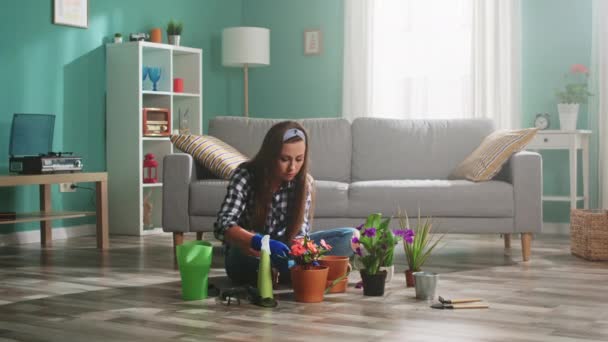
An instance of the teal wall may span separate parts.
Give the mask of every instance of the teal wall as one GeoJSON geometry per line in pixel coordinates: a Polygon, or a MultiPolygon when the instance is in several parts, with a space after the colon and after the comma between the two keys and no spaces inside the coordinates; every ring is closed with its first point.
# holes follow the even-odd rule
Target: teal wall
{"type": "MultiPolygon", "coordinates": [[[[5,34],[0,50],[0,148],[0,174],[8,173],[8,146],[10,127],[13,113],[56,113],[54,150],[70,151],[83,156],[87,171],[105,171],[105,44],[117,31],[127,37],[128,33],[147,31],[153,27],[164,27],[170,18],[183,21],[182,45],[203,48],[203,76],[205,128],[210,117],[218,113],[238,112],[242,105],[240,91],[242,84],[232,80],[221,65],[221,30],[226,26],[240,25],[242,21],[242,0],[176,0],[172,1],[148,0],[89,0],[89,29],[82,29],[52,24],[52,0],[0,1],[0,31],[5,34]]],[[[14,188],[0,188],[0,211],[38,211],[38,188],[33,186],[14,188]]],[[[54,210],[94,210],[93,193],[85,190],[62,194],[54,186],[52,197],[54,210]]],[[[0,225],[0,233],[34,229],[38,229],[38,223],[14,225],[0,225]]],[[[69,220],[53,224],[61,226],[81,224],[89,221],[69,220]]]]}
{"type": "MultiPolygon", "coordinates": [[[[592,0],[523,0],[522,5],[522,35],[523,39],[522,54],[522,100],[523,124],[531,127],[536,113],[551,113],[551,129],[559,129],[555,90],[564,85],[563,77],[572,64],[579,63],[589,66],[591,61],[592,13],[592,0]]],[[[564,151],[544,151],[543,156],[544,178],[544,192],[548,195],[559,195],[564,196],[569,194],[569,180],[568,153],[564,151]]],[[[569,222],[569,202],[544,202],[544,222],[569,222]]],[[[597,204],[597,132],[594,132],[592,140],[590,189],[592,208],[597,204]]],[[[582,106],[579,114],[578,129],[596,129],[589,122],[587,106],[582,106]]],[[[578,193],[582,195],[582,169],[579,162],[578,193]]]]}
{"type": "MultiPolygon", "coordinates": [[[[270,66],[250,69],[249,81],[250,89],[250,115],[257,117],[284,118],[324,117],[336,117],[341,115],[343,42],[343,0],[256,0],[243,2],[244,25],[268,27],[271,31],[271,59],[270,66]],[[303,52],[303,34],[305,29],[321,29],[323,37],[323,49],[321,55],[305,56],[303,52]]],[[[242,110],[235,113],[241,114],[242,110]]]]}

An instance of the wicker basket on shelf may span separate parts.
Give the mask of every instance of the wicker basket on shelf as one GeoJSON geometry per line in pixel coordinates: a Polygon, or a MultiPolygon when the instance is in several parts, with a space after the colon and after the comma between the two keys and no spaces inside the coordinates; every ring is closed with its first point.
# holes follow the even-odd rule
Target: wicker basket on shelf
{"type": "Polygon", "coordinates": [[[570,230],[571,234],[571,254],[593,261],[601,261],[608,260],[608,210],[591,210],[573,209],[571,212],[570,230]]]}

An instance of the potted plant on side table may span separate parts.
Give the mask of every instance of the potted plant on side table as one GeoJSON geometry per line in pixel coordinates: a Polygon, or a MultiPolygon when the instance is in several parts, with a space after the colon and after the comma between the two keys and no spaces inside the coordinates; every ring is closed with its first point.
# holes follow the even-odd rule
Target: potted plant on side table
{"type": "Polygon", "coordinates": [[[352,241],[355,248],[355,253],[364,266],[360,271],[365,296],[382,296],[384,293],[387,271],[380,269],[389,255],[391,259],[394,248],[394,237],[389,231],[390,218],[382,219],[382,214],[378,213],[369,215],[365,223],[357,228],[360,232],[360,238],[354,237],[352,241]]]}
{"type": "Polygon", "coordinates": [[[295,239],[290,247],[291,251],[290,254],[293,258],[296,264],[290,271],[292,285],[296,301],[300,302],[311,303],[322,302],[326,286],[329,267],[319,265],[319,258],[328,252],[332,248],[322,239],[319,246],[307,236],[303,238],[295,239]]]}
{"type": "Polygon", "coordinates": [[[435,236],[432,231],[432,221],[428,216],[422,220],[419,209],[416,224],[412,229],[406,212],[403,216],[399,210],[399,222],[401,229],[395,231],[395,235],[402,237],[403,241],[404,250],[407,260],[408,268],[405,272],[406,282],[407,287],[411,287],[415,286],[415,282],[413,273],[420,272],[422,267],[430,255],[433,250],[442,239],[445,234],[439,236],[435,236]]]}
{"type": "Polygon", "coordinates": [[[570,69],[570,73],[565,76],[566,79],[572,81],[566,84],[563,90],[557,91],[556,95],[558,99],[558,108],[560,127],[561,130],[576,130],[579,108],[581,104],[587,103],[588,97],[593,95],[588,90],[588,83],[589,71],[586,66],[579,64],[573,64],[570,69]]]}

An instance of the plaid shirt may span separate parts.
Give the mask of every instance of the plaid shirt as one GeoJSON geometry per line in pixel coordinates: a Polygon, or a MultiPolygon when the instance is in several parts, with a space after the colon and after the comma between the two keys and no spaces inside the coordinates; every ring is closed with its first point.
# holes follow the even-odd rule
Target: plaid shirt
{"type": "MultiPolygon", "coordinates": [[[[251,172],[245,168],[239,167],[232,176],[229,182],[226,195],[217,216],[217,220],[214,225],[214,234],[217,239],[224,241],[224,235],[226,230],[231,227],[237,225],[247,230],[253,231],[255,227],[251,227],[252,216],[254,208],[254,200],[255,196],[253,188],[253,176],[251,172]]],[[[289,216],[288,205],[295,198],[295,182],[290,181],[288,182],[283,182],[278,191],[273,194],[270,207],[263,232],[270,235],[271,239],[284,240],[289,216]]],[[[309,232],[309,218],[311,202],[311,193],[309,188],[307,195],[305,208],[304,219],[299,236],[303,236],[309,232]]],[[[309,184],[311,184],[312,177],[308,176],[309,184]]]]}

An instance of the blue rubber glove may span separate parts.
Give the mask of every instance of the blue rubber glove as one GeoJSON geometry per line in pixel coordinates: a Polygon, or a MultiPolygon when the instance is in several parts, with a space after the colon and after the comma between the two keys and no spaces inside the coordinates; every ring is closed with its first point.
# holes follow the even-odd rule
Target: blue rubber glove
{"type": "MultiPolygon", "coordinates": [[[[289,247],[282,242],[274,239],[269,239],[269,245],[271,252],[271,259],[278,257],[286,257],[290,251],[289,247]]],[[[257,234],[252,237],[251,242],[251,248],[259,252],[261,248],[261,241],[263,236],[261,234],[257,234]]]]}

